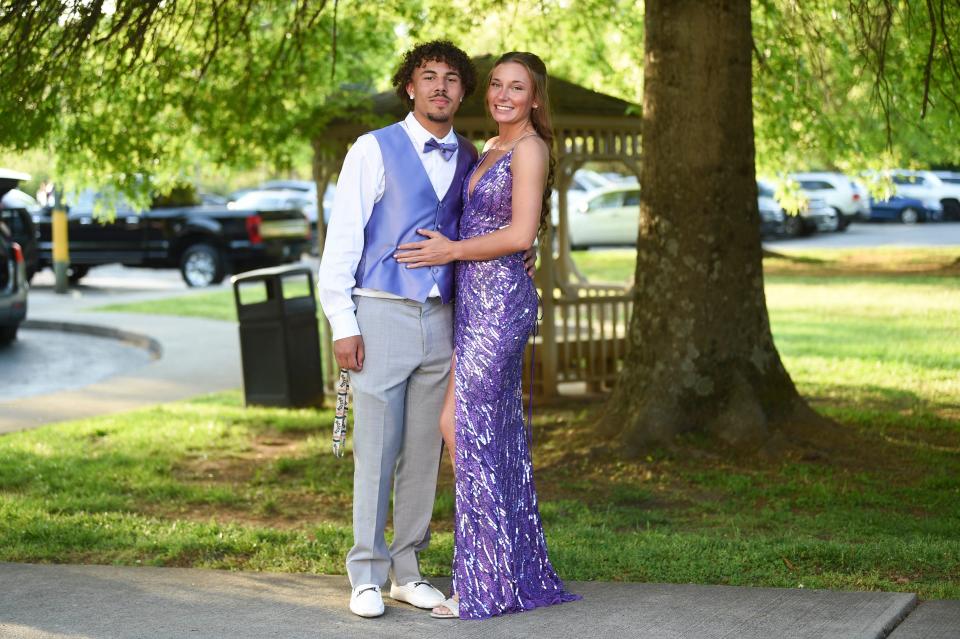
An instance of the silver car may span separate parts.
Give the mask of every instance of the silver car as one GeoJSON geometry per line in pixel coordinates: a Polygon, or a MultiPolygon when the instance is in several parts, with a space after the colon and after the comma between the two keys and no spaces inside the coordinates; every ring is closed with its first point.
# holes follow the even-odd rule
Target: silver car
{"type": "MultiPolygon", "coordinates": [[[[824,232],[833,232],[839,229],[841,221],[840,213],[821,198],[808,196],[803,207],[797,213],[787,213],[783,222],[783,231],[788,236],[795,237],[817,231],[824,232]]],[[[762,180],[757,180],[758,190],[761,195],[765,193],[772,196],[776,189],[775,184],[762,180]]]]}

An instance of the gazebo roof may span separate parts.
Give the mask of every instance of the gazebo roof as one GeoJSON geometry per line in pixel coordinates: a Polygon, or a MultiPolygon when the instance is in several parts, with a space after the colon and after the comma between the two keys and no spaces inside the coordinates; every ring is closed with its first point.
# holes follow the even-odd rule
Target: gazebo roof
{"type": "MultiPolygon", "coordinates": [[[[555,120],[570,116],[578,117],[585,116],[616,118],[626,117],[639,119],[640,106],[622,99],[591,90],[559,77],[551,76],[549,80],[551,111],[555,120]]],[[[457,113],[457,120],[470,117],[485,117],[483,102],[485,80],[492,69],[495,59],[493,55],[484,55],[473,59],[477,72],[477,89],[461,106],[457,113]]],[[[373,110],[376,114],[401,119],[406,116],[408,109],[392,90],[373,95],[373,110]]]]}

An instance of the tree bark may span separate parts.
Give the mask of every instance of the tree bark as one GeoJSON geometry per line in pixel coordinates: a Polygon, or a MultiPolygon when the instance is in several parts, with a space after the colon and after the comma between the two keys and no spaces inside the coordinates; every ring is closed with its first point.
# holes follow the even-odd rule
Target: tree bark
{"type": "Polygon", "coordinates": [[[698,431],[710,433],[739,448],[765,442],[784,422],[816,416],[799,396],[773,344],[765,301],[755,172],[751,82],[751,29],[750,0],[646,0],[645,47],[640,228],[638,246],[633,313],[629,333],[630,347],[623,372],[606,408],[605,428],[628,454],[635,454],[652,442],[670,442],[679,432],[698,431]]]}

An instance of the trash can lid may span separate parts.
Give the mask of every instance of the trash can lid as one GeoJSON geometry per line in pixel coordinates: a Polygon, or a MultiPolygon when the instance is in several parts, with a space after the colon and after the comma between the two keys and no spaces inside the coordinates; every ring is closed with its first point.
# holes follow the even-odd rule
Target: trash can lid
{"type": "Polygon", "coordinates": [[[0,179],[4,179],[22,181],[26,181],[31,179],[31,176],[29,174],[13,170],[0,167],[0,179]]]}
{"type": "Polygon", "coordinates": [[[245,272],[235,275],[231,279],[231,283],[234,284],[238,282],[270,279],[293,274],[312,274],[313,270],[311,267],[300,265],[285,265],[258,269],[245,272]]]}

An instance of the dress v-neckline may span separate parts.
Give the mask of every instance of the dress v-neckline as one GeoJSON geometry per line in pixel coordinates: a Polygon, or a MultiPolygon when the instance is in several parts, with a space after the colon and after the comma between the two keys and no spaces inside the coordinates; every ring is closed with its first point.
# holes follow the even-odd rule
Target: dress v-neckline
{"type": "MultiPolygon", "coordinates": [[[[479,177],[473,184],[472,190],[470,187],[473,175],[471,174],[468,180],[467,202],[470,202],[483,179],[491,172],[496,165],[513,152],[514,148],[511,148],[499,158],[492,163],[479,177]]],[[[480,159],[477,164],[477,168],[481,165],[486,156],[489,152],[489,150],[482,154],[480,159]]]]}

